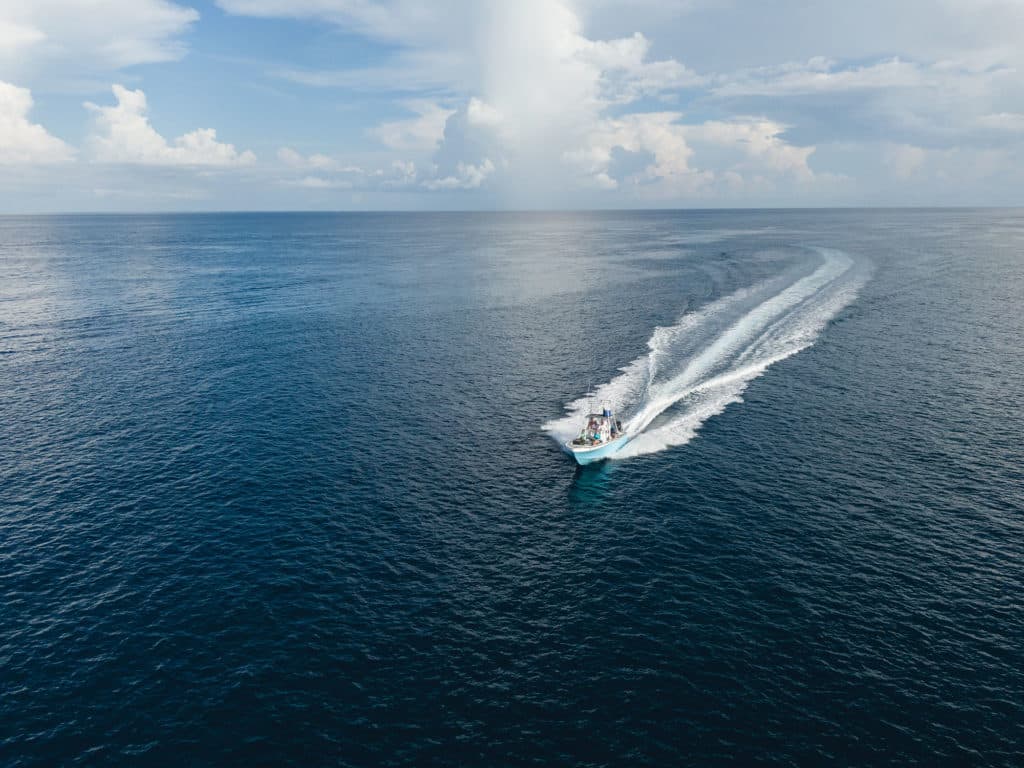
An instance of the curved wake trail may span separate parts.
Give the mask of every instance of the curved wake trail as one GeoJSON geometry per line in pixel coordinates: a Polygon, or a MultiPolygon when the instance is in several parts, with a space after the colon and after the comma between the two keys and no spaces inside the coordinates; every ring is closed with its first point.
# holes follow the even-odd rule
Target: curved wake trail
{"type": "Polygon", "coordinates": [[[748,383],[763,374],[770,366],[810,346],[833,317],[854,299],[868,276],[867,266],[838,250],[818,248],[813,270],[795,279],[777,278],[733,293],[683,317],[674,326],[657,328],[648,342],[649,351],[622,369],[620,374],[587,396],[566,405],[566,416],[542,425],[560,444],[573,437],[590,402],[607,403],[626,417],[627,430],[635,436],[614,458],[643,455],[688,443],[707,419],[722,412],[731,403],[740,402],[748,383]]]}

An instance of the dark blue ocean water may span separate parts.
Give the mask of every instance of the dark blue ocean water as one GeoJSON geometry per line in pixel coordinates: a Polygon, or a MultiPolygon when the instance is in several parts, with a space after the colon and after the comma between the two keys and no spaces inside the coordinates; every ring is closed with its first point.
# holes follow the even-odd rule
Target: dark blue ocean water
{"type": "Polygon", "coordinates": [[[1007,210],[670,213],[112,216],[0,218],[0,765],[399,765],[1022,764],[1024,756],[1024,214],[1007,210]],[[581,472],[557,446],[591,389],[642,428],[629,457],[581,472]]]}

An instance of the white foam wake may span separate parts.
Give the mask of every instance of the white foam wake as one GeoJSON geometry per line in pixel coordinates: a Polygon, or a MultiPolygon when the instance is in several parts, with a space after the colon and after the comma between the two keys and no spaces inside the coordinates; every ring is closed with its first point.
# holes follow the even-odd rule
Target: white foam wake
{"type": "Polygon", "coordinates": [[[830,320],[853,300],[869,274],[865,266],[839,250],[815,249],[815,260],[810,271],[791,277],[782,277],[745,288],[684,316],[673,326],[656,328],[648,343],[648,352],[622,369],[619,376],[566,406],[566,415],[543,426],[561,444],[578,431],[582,415],[593,404],[607,403],[626,417],[628,431],[635,436],[615,457],[622,458],[651,453],[690,442],[706,419],[722,412],[730,403],[739,402],[749,382],[763,374],[771,365],[811,346],[830,320]]]}

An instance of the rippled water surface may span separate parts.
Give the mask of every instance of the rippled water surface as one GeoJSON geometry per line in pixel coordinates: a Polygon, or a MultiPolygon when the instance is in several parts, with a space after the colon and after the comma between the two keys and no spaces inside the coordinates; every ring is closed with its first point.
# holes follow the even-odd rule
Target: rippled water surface
{"type": "Polygon", "coordinates": [[[1024,213],[1009,211],[714,212],[710,213],[242,215],[0,218],[0,765],[355,765],[1024,764],[1024,213]],[[560,449],[591,393],[619,408],[637,435],[622,457],[581,472],[560,449]]]}

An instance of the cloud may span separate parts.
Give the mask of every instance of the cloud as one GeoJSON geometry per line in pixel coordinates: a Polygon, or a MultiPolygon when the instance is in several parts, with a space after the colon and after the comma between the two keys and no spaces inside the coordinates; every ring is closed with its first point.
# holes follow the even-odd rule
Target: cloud
{"type": "Polygon", "coordinates": [[[468,124],[472,126],[488,128],[498,128],[504,121],[504,117],[500,111],[478,98],[474,97],[469,100],[466,109],[466,116],[468,124]]]}
{"type": "Polygon", "coordinates": [[[22,69],[33,63],[55,60],[74,63],[75,68],[125,67],[138,64],[174,60],[184,55],[186,49],[181,37],[200,16],[195,10],[166,0],[27,0],[0,3],[0,67],[22,69]]]}
{"type": "Polygon", "coordinates": [[[485,158],[480,164],[475,165],[467,163],[457,163],[455,174],[425,181],[423,185],[428,189],[437,190],[472,189],[479,188],[486,178],[494,172],[495,166],[489,158],[485,158]]]}
{"type": "Polygon", "coordinates": [[[911,178],[925,163],[927,156],[927,151],[921,147],[904,144],[890,144],[885,147],[883,153],[884,162],[889,167],[896,178],[903,180],[911,178]]]}
{"type": "Polygon", "coordinates": [[[210,128],[194,130],[179,137],[171,144],[152,127],[146,114],[147,108],[146,95],[140,90],[130,90],[115,84],[112,89],[117,101],[116,106],[98,106],[89,102],[84,105],[95,113],[95,130],[88,141],[94,159],[101,162],[150,165],[226,167],[251,164],[257,159],[251,151],[238,152],[234,145],[217,141],[215,129],[210,128]]]}
{"type": "Polygon", "coordinates": [[[651,43],[643,34],[636,32],[630,37],[605,41],[595,41],[581,38],[581,47],[577,55],[600,72],[600,90],[602,98],[615,103],[627,104],[645,96],[703,85],[706,79],[674,59],[648,61],[651,43]]]}
{"type": "Polygon", "coordinates": [[[656,182],[682,193],[692,193],[706,182],[710,176],[694,171],[689,164],[694,152],[686,140],[685,127],[677,123],[681,115],[673,112],[635,114],[601,121],[590,134],[582,148],[569,150],[563,154],[563,161],[578,171],[584,182],[599,189],[618,189],[624,181],[632,185],[650,184],[656,182]],[[645,154],[652,160],[640,170],[624,178],[615,178],[609,172],[617,150],[641,156],[645,154]]]}
{"type": "Polygon", "coordinates": [[[316,19],[397,44],[395,55],[385,65],[347,70],[307,70],[281,67],[274,74],[308,85],[327,87],[393,89],[435,87],[491,97],[507,78],[506,66],[514,69],[522,86],[530,84],[538,99],[553,86],[579,89],[611,101],[628,101],[664,90],[692,85],[700,79],[676,60],[647,61],[651,44],[640,32],[621,39],[594,41],[582,36],[582,21],[574,6],[562,0],[521,0],[515,3],[444,0],[429,4],[405,0],[218,0],[218,5],[229,13],[254,16],[316,19]],[[540,71],[553,78],[539,89],[529,75],[540,71]]]}
{"type": "Polygon", "coordinates": [[[428,151],[435,150],[443,139],[446,122],[455,110],[446,108],[427,100],[414,100],[405,103],[406,108],[418,115],[414,118],[381,123],[370,131],[371,135],[390,148],[402,151],[428,151]]]}
{"type": "MultiPolygon", "coordinates": [[[[618,185],[606,174],[615,136],[621,145],[653,143],[657,133],[665,146],[670,137],[659,117],[631,118],[627,113],[611,121],[607,115],[613,110],[625,110],[640,99],[696,84],[700,78],[674,59],[650,60],[650,42],[641,34],[607,40],[593,40],[584,35],[582,19],[570,4],[556,0],[522,0],[516,3],[490,3],[478,14],[475,35],[479,85],[447,120],[444,138],[436,155],[437,177],[426,186],[432,189],[471,188],[487,182],[515,197],[514,204],[528,203],[577,181],[588,187],[612,188],[618,185]]],[[[671,151],[663,148],[658,165],[669,176],[669,165],[685,161],[686,147],[677,142],[671,151]]]]}
{"type": "Polygon", "coordinates": [[[403,161],[397,160],[392,162],[391,167],[389,171],[379,170],[372,174],[373,179],[381,179],[384,186],[392,188],[409,186],[416,183],[419,174],[415,162],[411,161],[403,161]]]}
{"type": "Polygon", "coordinates": [[[24,49],[42,41],[46,39],[46,35],[39,29],[29,24],[18,23],[0,16],[0,55],[22,55],[24,49]]]}
{"type": "Polygon", "coordinates": [[[988,129],[1007,132],[1024,135],[1024,113],[1012,113],[1002,112],[983,115],[976,119],[977,124],[982,127],[988,129]]]}
{"type": "Polygon", "coordinates": [[[288,180],[281,182],[287,186],[299,187],[309,189],[349,189],[353,186],[352,182],[346,180],[330,179],[317,176],[306,176],[297,180],[288,180]]]}
{"type": "Polygon", "coordinates": [[[294,167],[301,167],[305,162],[305,158],[299,153],[288,147],[281,147],[278,151],[277,155],[280,160],[287,165],[294,167]]]}
{"type": "Polygon", "coordinates": [[[279,185],[310,190],[351,189],[362,191],[379,191],[415,187],[420,179],[417,167],[414,161],[393,160],[383,167],[364,167],[350,163],[344,163],[334,158],[321,154],[304,155],[288,147],[283,147],[276,153],[281,165],[271,169],[281,177],[276,180],[279,185]]]}
{"type": "Polygon", "coordinates": [[[277,155],[278,159],[287,166],[297,168],[331,169],[337,167],[336,161],[327,155],[314,153],[308,156],[304,156],[290,147],[283,147],[278,150],[277,155]]]}
{"type": "Polygon", "coordinates": [[[723,181],[734,189],[748,178],[788,178],[809,182],[816,177],[807,162],[816,148],[795,146],[782,139],[786,126],[763,118],[738,118],[727,121],[708,121],[698,124],[685,124],[678,112],[634,114],[602,121],[589,137],[584,147],[565,152],[564,159],[569,166],[575,168],[587,185],[604,191],[629,188],[648,196],[690,197],[714,192],[714,184],[723,181]]]}
{"type": "Polygon", "coordinates": [[[28,116],[34,104],[30,90],[0,81],[0,164],[44,164],[65,162],[73,158],[74,150],[61,140],[53,136],[43,126],[29,122],[28,116]]]}
{"type": "MultiPolygon", "coordinates": [[[[730,0],[436,0],[214,0],[226,13],[332,25],[346,39],[361,35],[365,58],[340,54],[327,69],[323,57],[300,54],[261,65],[298,105],[312,87],[339,90],[330,99],[351,99],[369,119],[357,127],[323,125],[323,141],[355,139],[355,146],[324,144],[330,154],[306,154],[308,143],[283,148],[257,171],[276,192],[351,187],[374,197],[375,204],[415,205],[415,191],[437,195],[475,189],[488,206],[628,205],[635,200],[691,201],[722,198],[816,202],[838,172],[853,175],[861,193],[873,183],[895,190],[926,189],[940,179],[980,178],[983,170],[1014,198],[1019,197],[1019,159],[1024,155],[1023,0],[872,0],[738,4],[730,0]],[[396,113],[373,112],[386,98],[396,113]]],[[[37,95],[67,88],[54,71],[94,78],[99,69],[180,58],[197,15],[190,0],[0,0],[0,79],[32,85],[37,95]]],[[[95,107],[95,134],[86,141],[87,155],[107,162],[229,167],[254,161],[208,129],[165,140],[149,123],[142,92],[122,89],[114,106],[95,107]]],[[[117,176],[110,188],[135,171],[112,166],[89,173],[117,176]]],[[[274,55],[295,51],[290,37],[274,55]]],[[[223,184],[241,184],[243,174],[232,174],[223,184]]]]}
{"type": "Polygon", "coordinates": [[[386,36],[399,17],[389,8],[387,3],[369,2],[362,0],[216,0],[216,4],[226,13],[265,18],[286,17],[320,19],[345,26],[358,26],[361,31],[386,36]]]}
{"type": "Polygon", "coordinates": [[[463,20],[472,16],[475,3],[471,0],[458,0],[434,3],[426,3],[410,0],[217,0],[217,5],[227,13],[266,18],[284,17],[322,20],[378,39],[411,43],[437,42],[460,36],[463,20]]]}
{"type": "Polygon", "coordinates": [[[465,87],[471,78],[467,76],[467,57],[462,49],[446,47],[438,50],[427,50],[415,49],[398,51],[385,65],[344,69],[312,69],[290,66],[272,68],[268,74],[274,77],[312,88],[336,88],[360,92],[447,92],[465,87]]]}
{"type": "MultiPolygon", "coordinates": [[[[533,192],[582,186],[602,190],[644,188],[692,196],[717,178],[714,170],[690,166],[694,143],[729,155],[727,169],[733,179],[752,172],[802,179],[814,178],[807,161],[815,148],[794,146],[780,137],[786,127],[777,121],[740,119],[686,126],[680,113],[629,112],[637,102],[689,89],[713,87],[714,83],[673,58],[652,58],[652,42],[641,32],[608,39],[592,39],[584,34],[580,6],[564,0],[522,0],[516,3],[442,3],[440,7],[396,2],[350,2],[346,0],[221,0],[220,5],[230,12],[252,15],[314,18],[401,43],[402,49],[383,69],[391,80],[404,81],[397,73],[414,58],[429,65],[416,68],[415,83],[444,82],[459,95],[440,100],[426,99],[398,102],[416,116],[377,124],[369,133],[391,149],[403,152],[434,152],[433,164],[417,174],[417,184],[432,191],[480,188],[486,184],[531,201],[533,192]],[[459,29],[447,29],[436,21],[458,16],[459,29]],[[638,157],[648,161],[637,171],[638,157]]],[[[356,87],[366,69],[330,72],[307,72],[293,79],[325,87],[356,87]]]]}
{"type": "Polygon", "coordinates": [[[789,175],[797,180],[806,181],[813,178],[814,174],[808,164],[809,157],[816,151],[814,146],[794,146],[782,138],[787,126],[765,118],[738,117],[727,121],[708,121],[698,125],[684,127],[683,132],[691,141],[732,149],[742,155],[744,159],[731,165],[730,169],[734,172],[750,170],[762,173],[767,172],[789,175]]]}
{"type": "Polygon", "coordinates": [[[806,62],[793,62],[780,65],[741,71],[718,78],[719,83],[712,88],[713,95],[728,97],[756,95],[763,96],[792,95],[870,89],[884,89],[914,87],[925,83],[925,75],[917,64],[895,58],[870,65],[836,70],[836,63],[823,57],[815,57],[806,62]]]}
{"type": "MultiPolygon", "coordinates": [[[[680,113],[630,112],[636,103],[714,84],[672,57],[653,58],[651,41],[642,33],[594,40],[584,33],[584,13],[592,3],[563,0],[521,0],[515,3],[470,3],[457,0],[428,5],[398,0],[374,2],[342,0],[218,0],[221,7],[232,13],[317,19],[399,44],[399,52],[382,69],[392,81],[407,82],[399,73],[408,65],[415,83],[433,82],[452,91],[450,98],[399,102],[416,116],[380,123],[369,132],[387,147],[402,152],[434,152],[432,170],[418,175],[420,187],[435,191],[479,188],[486,184],[532,202],[535,193],[581,186],[607,190],[642,186],[693,195],[715,177],[714,171],[691,167],[692,142],[730,148],[741,161],[730,158],[729,170],[735,175],[750,171],[804,178],[813,176],[806,162],[814,147],[795,147],[782,139],[783,125],[767,121],[737,120],[686,127],[680,113]],[[623,173],[639,157],[650,159],[641,172],[623,173]]],[[[368,69],[329,72],[288,73],[293,79],[325,87],[358,87],[368,69]]]]}
{"type": "Polygon", "coordinates": [[[988,51],[963,54],[933,62],[912,62],[897,57],[859,65],[842,64],[824,57],[714,76],[710,92],[724,109],[745,112],[770,112],[777,121],[795,124],[802,139],[812,136],[810,143],[876,140],[880,148],[892,144],[921,146],[1007,144],[1020,138],[1014,116],[1022,113],[1024,92],[1014,68],[998,52],[988,51]]]}

